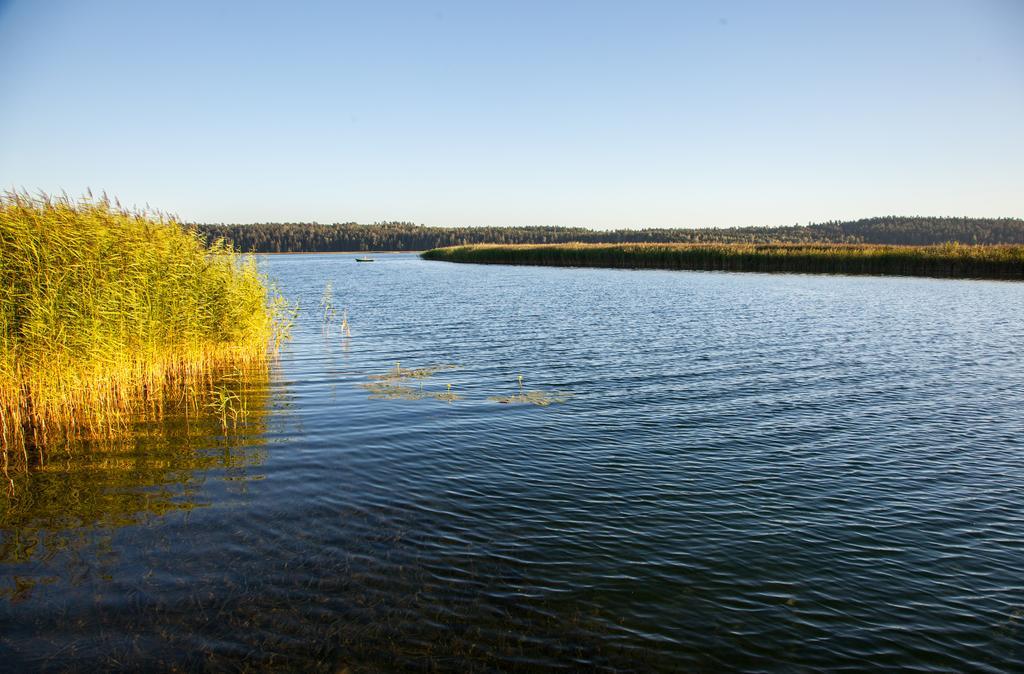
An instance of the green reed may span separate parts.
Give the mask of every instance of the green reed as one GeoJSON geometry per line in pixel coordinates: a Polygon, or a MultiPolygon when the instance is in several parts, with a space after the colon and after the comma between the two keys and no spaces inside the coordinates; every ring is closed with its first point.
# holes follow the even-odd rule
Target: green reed
{"type": "Polygon", "coordinates": [[[900,246],[849,244],[576,244],[539,245],[471,245],[434,249],[421,254],[426,259],[455,262],[585,267],[641,268],[658,269],[897,275],[1009,279],[1024,279],[1024,245],[976,245],[948,244],[932,246],[900,246]]]}
{"type": "Polygon", "coordinates": [[[104,198],[81,201],[8,192],[0,197],[0,440],[5,451],[72,437],[114,437],[141,415],[160,416],[166,404],[177,404],[199,390],[212,391],[219,372],[264,367],[285,336],[293,316],[283,299],[270,291],[253,258],[238,255],[220,240],[207,247],[199,237],[169,217],[149,212],[126,210],[104,198]]]}
{"type": "Polygon", "coordinates": [[[323,322],[325,326],[333,322],[337,314],[333,300],[333,286],[332,282],[328,281],[325,286],[320,302],[320,308],[323,315],[323,322]]]}

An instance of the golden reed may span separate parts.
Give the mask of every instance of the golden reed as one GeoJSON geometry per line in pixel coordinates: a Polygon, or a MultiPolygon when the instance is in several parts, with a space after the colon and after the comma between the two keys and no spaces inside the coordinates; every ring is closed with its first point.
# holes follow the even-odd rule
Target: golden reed
{"type": "Polygon", "coordinates": [[[78,437],[113,437],[127,428],[136,418],[160,416],[168,404],[201,409],[196,391],[213,389],[217,375],[232,369],[265,368],[287,330],[287,305],[270,289],[251,257],[238,255],[220,240],[207,247],[197,235],[162,213],[127,210],[105,198],[78,200],[8,192],[0,196],[0,437],[6,465],[8,451],[78,437]]]}

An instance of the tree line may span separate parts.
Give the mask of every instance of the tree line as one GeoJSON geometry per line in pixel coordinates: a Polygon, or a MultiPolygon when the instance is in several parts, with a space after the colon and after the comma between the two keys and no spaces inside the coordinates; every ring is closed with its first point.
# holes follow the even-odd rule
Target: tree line
{"type": "Polygon", "coordinates": [[[210,224],[190,224],[209,241],[222,238],[241,251],[262,253],[360,251],[413,251],[449,246],[488,243],[504,244],[589,243],[848,243],[907,245],[927,245],[954,242],[969,244],[1024,244],[1024,218],[911,217],[889,216],[848,221],[832,221],[780,227],[687,228],[658,228],[599,230],[582,228],[545,226],[514,227],[429,227],[408,222],[380,222],[372,224],[340,223],[326,225],[315,223],[260,223],[240,225],[210,224]]]}

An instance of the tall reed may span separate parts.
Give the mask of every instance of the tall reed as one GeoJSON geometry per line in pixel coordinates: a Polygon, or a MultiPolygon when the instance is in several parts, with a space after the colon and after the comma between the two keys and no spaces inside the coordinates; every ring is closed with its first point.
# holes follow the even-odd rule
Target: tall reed
{"type": "Polygon", "coordinates": [[[901,275],[1014,279],[1024,278],[1024,245],[974,245],[950,244],[931,246],[899,246],[856,244],[576,244],[538,245],[471,245],[434,249],[421,254],[425,259],[475,263],[695,270],[901,275]]]}
{"type": "Polygon", "coordinates": [[[198,236],[163,214],[126,210],[104,198],[80,200],[10,193],[0,196],[0,438],[6,462],[7,450],[74,436],[109,437],[119,433],[140,414],[159,415],[167,404],[180,404],[199,388],[211,388],[216,373],[227,368],[266,367],[271,352],[281,343],[286,305],[269,290],[252,257],[239,256],[221,241],[206,247],[198,236]]]}

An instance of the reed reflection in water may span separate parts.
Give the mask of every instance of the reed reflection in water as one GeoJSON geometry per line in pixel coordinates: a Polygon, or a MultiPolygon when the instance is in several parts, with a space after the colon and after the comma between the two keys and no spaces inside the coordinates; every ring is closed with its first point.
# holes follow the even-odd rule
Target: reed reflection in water
{"type": "Polygon", "coordinates": [[[188,511],[209,504],[201,495],[201,488],[207,480],[219,478],[244,491],[247,481],[261,478],[258,468],[264,460],[268,414],[272,407],[269,369],[262,367],[218,377],[215,385],[164,411],[161,418],[135,422],[120,438],[79,438],[11,453],[4,474],[7,498],[0,498],[0,565],[5,565],[0,595],[14,601],[26,598],[36,584],[70,580],[82,574],[92,558],[100,563],[114,553],[109,546],[115,530],[126,526],[143,524],[172,512],[188,511]],[[19,569],[30,568],[34,562],[45,562],[51,574],[40,578],[19,574],[19,569]],[[60,569],[63,558],[67,574],[52,574],[60,569]]]}

